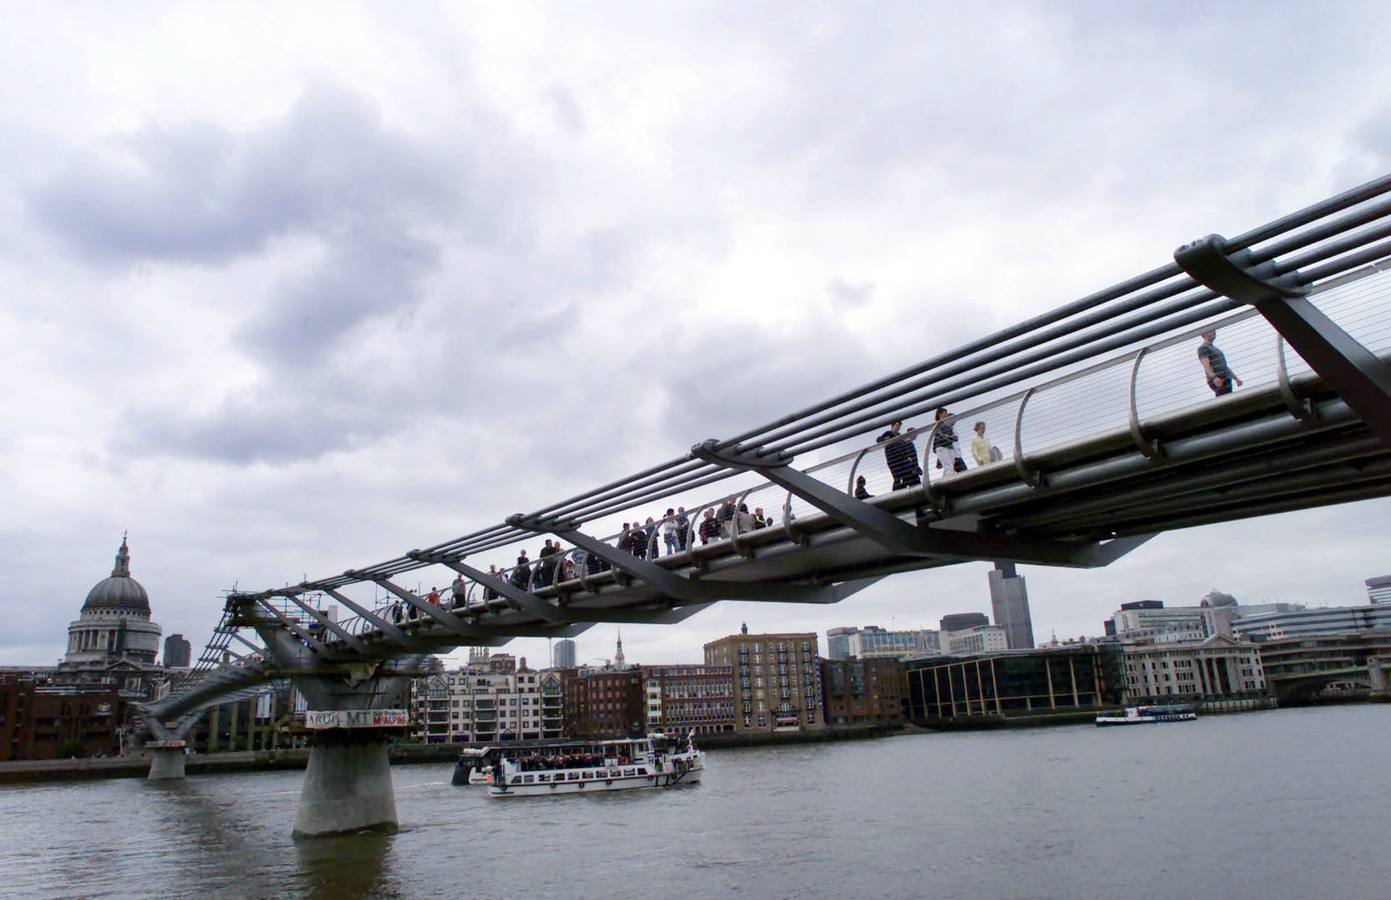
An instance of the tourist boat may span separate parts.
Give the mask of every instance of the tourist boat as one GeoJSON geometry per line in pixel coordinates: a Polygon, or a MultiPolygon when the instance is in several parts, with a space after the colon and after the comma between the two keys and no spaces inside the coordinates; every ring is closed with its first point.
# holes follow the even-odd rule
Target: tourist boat
{"type": "Polygon", "coordinates": [[[645,788],[660,788],[699,782],[704,766],[704,754],[696,748],[692,734],[682,738],[653,733],[647,737],[591,742],[579,752],[557,753],[548,750],[502,759],[488,775],[490,797],[506,797],[586,793],[645,788]]]}
{"type": "Polygon", "coordinates": [[[539,754],[550,756],[576,754],[594,751],[595,742],[564,739],[546,739],[542,740],[511,740],[466,748],[462,750],[452,777],[452,785],[489,785],[493,771],[502,760],[539,754]]]}
{"type": "Polygon", "coordinates": [[[1098,715],[1094,721],[1098,727],[1184,721],[1192,721],[1198,718],[1195,706],[1179,704],[1128,707],[1124,711],[1124,715],[1098,715]]]}

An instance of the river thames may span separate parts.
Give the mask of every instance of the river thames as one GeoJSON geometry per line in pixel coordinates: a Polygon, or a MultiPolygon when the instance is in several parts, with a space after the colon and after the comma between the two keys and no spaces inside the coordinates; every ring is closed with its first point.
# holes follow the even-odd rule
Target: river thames
{"type": "Polygon", "coordinates": [[[704,783],[667,791],[492,801],[481,788],[452,788],[447,764],[394,768],[402,831],[394,835],[361,835],[296,843],[290,837],[301,772],[198,776],[172,785],[120,780],[0,788],[0,889],[6,896],[639,897],[792,896],[1375,898],[1391,897],[1391,856],[1384,840],[1391,820],[1390,705],[1272,711],[1203,718],[1196,723],[1105,729],[1079,725],[1037,730],[908,735],[880,740],[710,752],[704,783]]]}

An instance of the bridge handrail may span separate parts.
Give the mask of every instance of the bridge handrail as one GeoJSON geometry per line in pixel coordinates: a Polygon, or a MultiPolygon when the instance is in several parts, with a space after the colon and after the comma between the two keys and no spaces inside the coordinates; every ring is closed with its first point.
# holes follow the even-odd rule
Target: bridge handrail
{"type": "MultiPolygon", "coordinates": [[[[955,423],[1015,406],[1015,465],[1025,471],[1029,451],[1023,438],[1025,398],[1042,398],[1116,367],[1132,364],[1127,407],[1143,438],[1143,418],[1135,388],[1142,364],[1217,321],[1225,328],[1251,319],[1257,314],[1200,286],[1171,262],[1159,268],[775,420],[717,443],[721,448],[754,444],[759,452],[787,451],[803,457],[854,440],[854,446],[804,470],[819,475],[849,467],[852,490],[855,468],[877,445],[867,441],[892,418],[910,418],[934,408],[979,399],[978,404],[953,416],[955,423]],[[1074,368],[1099,354],[1118,354],[1101,362],[1074,368]],[[1022,386],[1031,378],[1056,375],[1042,384],[1022,386]]],[[[1252,263],[1272,262],[1278,272],[1298,271],[1316,293],[1391,252],[1391,176],[1386,176],[1227,240],[1227,252],[1250,251],[1252,263]]],[[[591,523],[639,505],[683,496],[704,486],[738,478],[744,483],[721,496],[757,497],[763,491],[779,491],[769,482],[753,483],[742,473],[705,463],[686,454],[541,508],[536,513],[591,523]]],[[[531,533],[502,522],[428,548],[429,554],[476,555],[539,538],[531,533]]],[[[301,585],[302,589],[337,588],[373,578],[389,578],[433,564],[407,555],[301,585]]],[[[343,620],[354,635],[376,630],[365,619],[357,615],[343,620]]],[[[780,528],[792,534],[793,505],[789,494],[780,528]]],[[[711,501],[701,501],[690,523],[692,546],[699,524],[696,517],[711,501]]],[[[933,470],[924,465],[924,494],[931,490],[933,470]]],[[[471,578],[463,608],[474,609],[471,578]]],[[[663,517],[654,528],[654,544],[669,517],[663,517]]],[[[536,587],[537,560],[532,560],[531,587],[536,587]]],[[[1288,382],[1288,371],[1281,365],[1280,383],[1288,382]]],[[[557,567],[576,550],[555,558],[557,567]]]]}

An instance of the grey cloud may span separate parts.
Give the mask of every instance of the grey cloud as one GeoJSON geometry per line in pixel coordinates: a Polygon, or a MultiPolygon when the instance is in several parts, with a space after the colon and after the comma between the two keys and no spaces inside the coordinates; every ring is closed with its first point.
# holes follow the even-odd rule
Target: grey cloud
{"type": "Polygon", "coordinates": [[[89,260],[99,263],[148,260],[217,263],[261,250],[269,239],[287,233],[377,222],[388,228],[420,210],[442,215],[461,205],[473,207],[472,230],[484,232],[492,229],[485,212],[490,205],[475,167],[425,152],[406,139],[386,132],[374,107],[357,96],[330,86],[308,89],[281,120],[243,135],[198,122],[168,127],[148,126],[132,134],[113,137],[70,156],[29,192],[28,203],[38,221],[89,260]]]}
{"type": "Polygon", "coordinates": [[[863,306],[874,296],[875,286],[872,281],[852,281],[839,277],[832,279],[828,285],[827,289],[834,305],[841,308],[851,309],[863,306]]]}
{"type": "Polygon", "coordinates": [[[242,342],[252,354],[289,369],[320,364],[320,355],[361,320],[390,314],[413,306],[418,300],[421,281],[437,263],[440,251],[434,245],[409,235],[377,229],[354,229],[336,239],[322,261],[308,272],[288,280],[270,295],[267,303],[241,332],[242,342]]]}

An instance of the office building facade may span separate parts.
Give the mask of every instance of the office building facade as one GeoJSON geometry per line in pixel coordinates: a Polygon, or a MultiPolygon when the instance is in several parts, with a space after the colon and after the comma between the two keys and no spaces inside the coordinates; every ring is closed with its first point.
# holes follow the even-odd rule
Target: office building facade
{"type": "Polygon", "coordinates": [[[574,639],[561,639],[555,643],[552,664],[552,668],[575,668],[577,659],[576,654],[576,645],[574,639]]]}
{"type": "Polygon", "coordinates": [[[862,627],[840,627],[827,630],[828,651],[832,654],[829,659],[898,659],[908,656],[933,652],[939,649],[939,633],[932,629],[911,630],[887,630],[879,626],[871,625],[862,627]]]}
{"type": "Polygon", "coordinates": [[[1072,716],[1119,704],[1125,688],[1117,650],[1095,643],[1058,648],[988,653],[964,657],[925,657],[905,661],[909,716],[912,721],[927,725],[973,724],[1011,718],[1044,718],[1057,715],[1072,716]]]}
{"type": "Polygon", "coordinates": [[[941,653],[954,656],[995,652],[1011,649],[1008,645],[1008,637],[1006,629],[1000,625],[979,625],[959,631],[945,632],[941,635],[941,653]]]}
{"type": "Polygon", "coordinates": [[[1032,649],[1035,645],[1025,579],[1018,575],[1014,563],[998,562],[989,574],[989,584],[994,624],[1004,628],[1008,649],[1032,649]]]}
{"type": "Polygon", "coordinates": [[[1233,622],[1233,630],[1241,638],[1258,642],[1305,636],[1311,637],[1327,634],[1391,629],[1391,604],[1376,603],[1363,606],[1319,608],[1241,617],[1233,622]]]}
{"type": "Polygon", "coordinates": [[[190,666],[191,658],[191,644],[181,634],[175,633],[165,638],[163,646],[163,654],[162,665],[167,668],[186,668],[190,666]]]}
{"type": "Polygon", "coordinates": [[[1128,644],[1123,647],[1123,668],[1125,675],[1127,700],[1131,702],[1169,702],[1177,700],[1198,701],[1252,697],[1266,694],[1266,684],[1259,648],[1256,644],[1216,635],[1197,642],[1163,642],[1128,644]]]}

